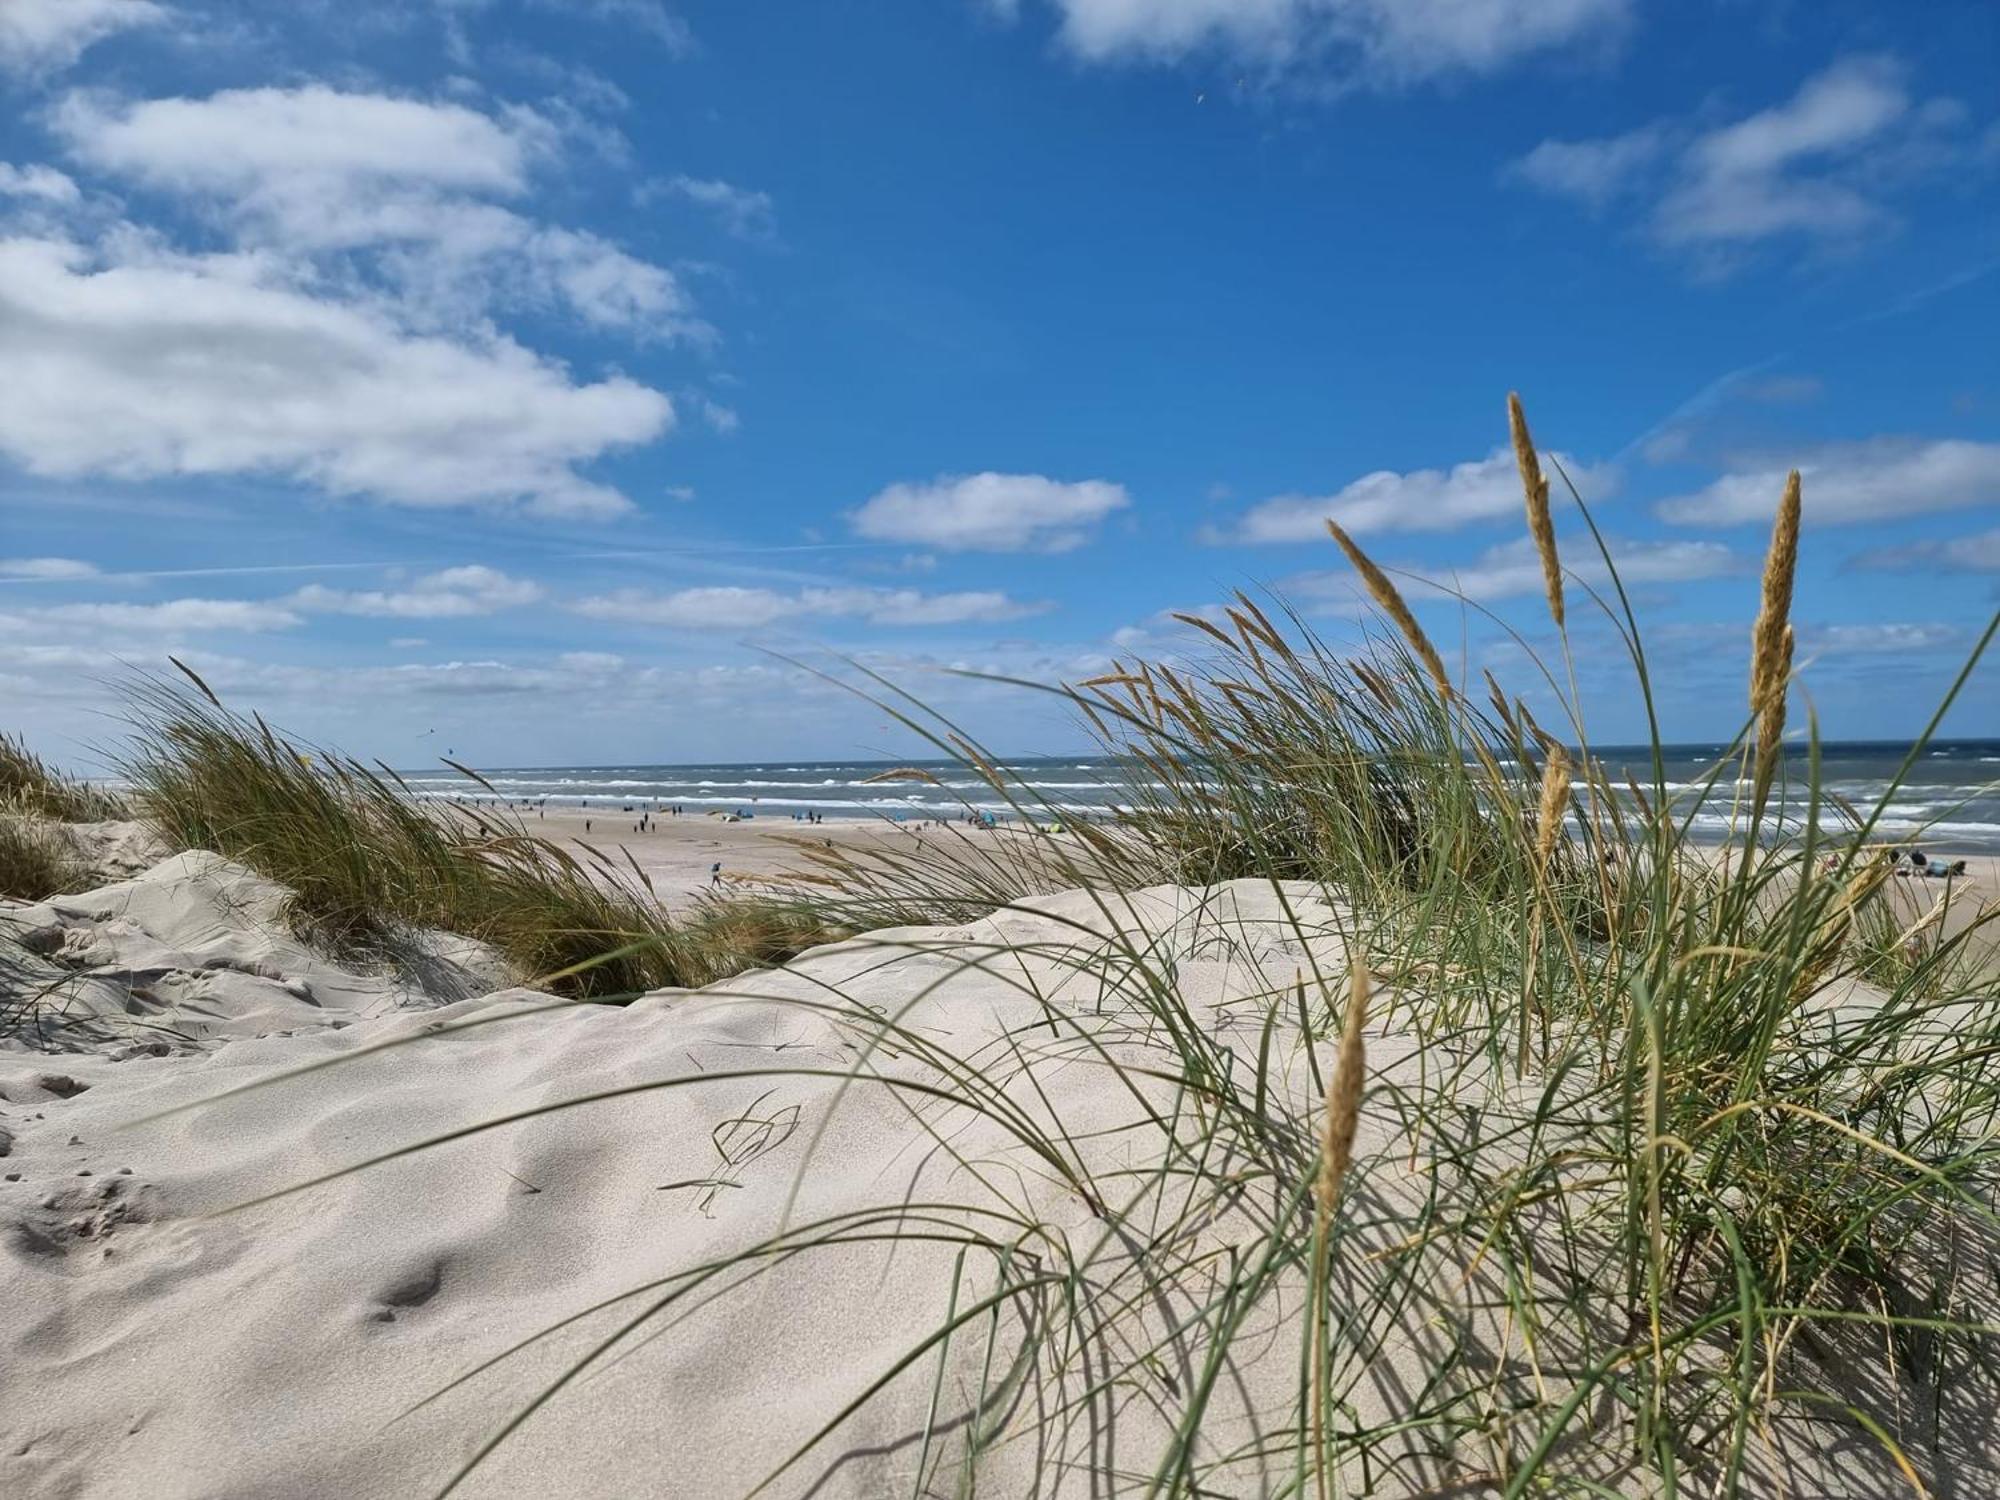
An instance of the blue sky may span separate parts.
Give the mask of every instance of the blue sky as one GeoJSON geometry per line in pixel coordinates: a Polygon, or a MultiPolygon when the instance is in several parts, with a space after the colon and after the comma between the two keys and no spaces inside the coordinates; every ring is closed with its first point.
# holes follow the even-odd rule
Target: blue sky
{"type": "MultiPolygon", "coordinates": [[[[1355,638],[1355,592],[1321,521],[1333,514],[1405,582],[1447,654],[1528,687],[1517,645],[1424,578],[1448,584],[1549,646],[1505,431],[1507,390],[1592,504],[1647,626],[1668,737],[1725,737],[1738,727],[1755,572],[1786,467],[1805,471],[1806,548],[1796,604],[1805,687],[1830,736],[1893,737],[1919,728],[1995,608],[2000,552],[2000,16],[1990,4],[1660,0],[812,0],[340,0],[277,7],[212,0],[5,0],[0,11],[0,698],[7,723],[68,762],[116,736],[117,677],[182,655],[235,704],[393,764],[421,764],[442,743],[487,765],[907,754],[886,716],[774,656],[854,657],[949,710],[1002,751],[1072,750],[1081,739],[1045,699],[940,673],[959,666],[1055,682],[1192,647],[1167,615],[1270,586],[1336,642],[1355,638]]],[[[1598,737],[1638,735],[1639,707],[1608,631],[1585,620],[1575,646],[1598,737]]],[[[1947,730],[2000,735],[2000,674],[1985,666],[1947,730]]],[[[1562,508],[1565,555],[1597,583],[1576,511],[1562,508]]]]}

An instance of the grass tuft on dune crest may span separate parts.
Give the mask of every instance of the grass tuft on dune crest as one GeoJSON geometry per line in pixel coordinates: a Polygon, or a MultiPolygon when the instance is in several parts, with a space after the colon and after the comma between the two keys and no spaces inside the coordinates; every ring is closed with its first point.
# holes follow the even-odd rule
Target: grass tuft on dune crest
{"type": "Polygon", "coordinates": [[[14,736],[0,732],[0,811],[67,822],[105,821],[129,816],[129,807],[120,795],[56,771],[14,736]]]}
{"type": "Polygon", "coordinates": [[[37,902],[57,894],[78,889],[89,873],[49,824],[38,818],[0,811],[0,898],[37,902]]]}
{"type": "Polygon", "coordinates": [[[579,999],[625,998],[661,987],[694,986],[782,959],[831,935],[825,923],[797,903],[773,898],[706,902],[681,918],[670,917],[638,871],[587,847],[582,854],[533,834],[505,809],[422,801],[390,770],[286,738],[256,716],[244,717],[228,708],[187,669],[187,684],[153,680],[134,688],[130,712],[134,732],[119,764],[137,810],[176,848],[215,850],[291,888],[297,929],[335,948],[395,955],[407,930],[436,927],[493,944],[530,981],[579,999]]]}

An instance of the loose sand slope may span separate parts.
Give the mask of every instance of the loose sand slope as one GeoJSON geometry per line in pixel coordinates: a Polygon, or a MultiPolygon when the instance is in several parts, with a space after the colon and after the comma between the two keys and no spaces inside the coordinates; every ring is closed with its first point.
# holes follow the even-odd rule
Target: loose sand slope
{"type": "MultiPolygon", "coordinates": [[[[1103,1235],[1086,1195],[1119,1196],[1118,1167],[1138,1149],[1115,1134],[1147,1113],[1068,1037],[1044,1042],[1043,1003],[1104,1012],[1105,1046],[1133,1047],[1123,1002],[1063,954],[1104,947],[1078,924],[1107,925],[1088,898],[1072,895],[955,930],[915,929],[814,951],[778,974],[752,974],[700,994],[662,993],[624,1009],[562,1005],[517,989],[437,1006],[438,994],[472,982],[479,953],[436,954],[422,977],[344,973],[282,933],[276,889],[214,856],[184,855],[105,891],[5,912],[14,961],[48,997],[45,1015],[18,1035],[50,1051],[0,1051],[0,1119],[13,1138],[0,1193],[8,1314],[0,1328],[0,1492],[23,1495],[410,1496],[438,1488],[507,1415],[643,1304],[608,1309],[407,1416],[413,1405],[526,1336],[614,1295],[797,1226],[904,1200],[949,1199],[1003,1244],[1021,1231],[976,1211],[1024,1212],[1092,1247],[1103,1235]],[[1016,1108],[1107,1139],[1083,1151],[1106,1174],[1091,1189],[1060,1181],[1004,1126],[936,1098],[950,1071],[911,1056],[924,1037],[1013,1081],[1016,1108]],[[675,1085],[546,1115],[219,1217],[204,1217],[448,1130],[561,1100],[666,1080],[675,1085]],[[910,1080],[911,1090],[842,1083],[865,1049],[870,1071],[910,1080]],[[347,1062],[216,1103],[216,1095],[332,1058],[347,1062]],[[882,1016],[894,1014],[911,1035],[881,1049],[882,1016]]],[[[783,1265],[601,1368],[519,1431],[468,1481],[467,1494],[726,1495],[745,1491],[945,1317],[959,1244],[831,1248],[783,1265]]],[[[1195,898],[1167,889],[1137,901],[1190,991],[1226,1025],[1231,999],[1266,986],[1258,970],[1340,961],[1337,938],[1312,955],[1229,892],[1195,920],[1195,898]]],[[[935,1354],[776,1489],[873,1496],[913,1486],[939,1363],[935,1354]]],[[[928,1458],[941,1493],[955,1486],[966,1409],[1009,1405],[1008,1334],[982,1321],[951,1345],[928,1458]]],[[[996,1256],[976,1249],[963,1262],[962,1304],[993,1294],[996,1256]]],[[[1028,1444],[985,1458],[983,1471],[1031,1488],[1028,1444]]],[[[1331,914],[1306,899],[1306,919],[1324,928],[1331,914]]]]}
{"type": "MultiPolygon", "coordinates": [[[[968,1434],[1011,1434],[978,1457],[980,1494],[1091,1495],[1144,1490],[1202,1361],[1176,1330],[1260,1225],[1298,1218],[1254,1160],[1200,1163],[1214,1177],[1241,1168],[1243,1201],[1190,1215],[1152,1171],[1189,1129],[1194,1097],[1162,1077],[1119,1077],[1103,1061],[1175,1072],[1147,991],[1166,985],[1232,1068],[1263,1056],[1289,1149],[1309,1161],[1316,1095],[1293,1012],[1294,976],[1324,974],[1337,995],[1344,916],[1306,889],[1255,884],[1142,892],[1109,914],[1077,892],[963,926],[879,933],[696,993],[662,992],[622,1009],[561,1005],[505,982],[475,944],[416,938],[399,970],[360,975],[313,954],[282,929],[282,891],[211,855],[184,855],[90,895],[0,909],[10,992],[48,997],[0,1051],[0,1494],[27,1497],[410,1497],[436,1492],[520,1408],[670,1291],[685,1292],[521,1426],[463,1484],[464,1495],[744,1495],[955,1312],[964,1321],[767,1492],[860,1497],[962,1493],[968,1434]],[[1128,1371],[1093,1395],[1077,1369],[1054,1383],[1014,1364],[1022,1322],[1073,1315],[1068,1285],[1092,1291],[1128,1371]],[[610,1094],[319,1183],[314,1179],[431,1138],[544,1106],[610,1094]],[[856,1242],[756,1260],[703,1281],[665,1280],[791,1233],[787,1246],[846,1235],[856,1242]],[[1193,1268],[1184,1294],[1137,1295],[1136,1257],[1193,1268]],[[490,1368],[480,1366],[567,1318],[577,1320],[490,1368]],[[1003,1285],[1021,1292],[997,1321],[984,1306],[1003,1285]],[[939,1096],[983,1095],[983,1112],[939,1096]]],[[[1265,1494],[1291,1477],[1289,1458],[1267,1473],[1254,1450],[1293,1416],[1301,1345],[1296,1285],[1252,1310],[1202,1433],[1212,1493],[1265,1494]]],[[[1432,1314],[1476,1284],[1462,1263],[1412,1289],[1408,1327],[1333,1377],[1359,1421],[1413,1410],[1443,1340],[1493,1349],[1498,1369],[1518,1362],[1500,1316],[1432,1314]]],[[[1374,1165],[1402,1158],[1393,1097],[1434,1065],[1378,1028],[1369,1041],[1374,1089],[1350,1211],[1380,1245],[1399,1239],[1423,1177],[1374,1165]]],[[[1466,1468],[1410,1456],[1370,1474],[1380,1494],[1416,1493],[1466,1468]]],[[[1879,1493],[1888,1470],[1860,1444],[1837,1457],[1851,1494],[1879,1493]]]]}

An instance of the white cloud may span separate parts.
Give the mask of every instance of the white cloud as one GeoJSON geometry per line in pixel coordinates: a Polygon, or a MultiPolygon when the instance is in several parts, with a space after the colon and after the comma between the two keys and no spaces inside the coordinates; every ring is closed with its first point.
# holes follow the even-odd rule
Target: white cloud
{"type": "Polygon", "coordinates": [[[1890,57],[1866,56],[1843,59],[1805,81],[1790,100],[1727,124],[1702,128],[1689,121],[1660,121],[1624,135],[1593,140],[1545,141],[1511,165],[1507,174],[1546,192],[1598,207],[1624,197],[1640,206],[1645,233],[1661,246],[1711,257],[1784,236],[1824,243],[1844,242],[1893,223],[1889,195],[1950,163],[1976,155],[1966,136],[1963,108],[1948,100],[1912,101],[1901,64],[1890,57]]]}
{"type": "Polygon", "coordinates": [[[520,504],[540,514],[604,516],[629,508],[621,494],[581,476],[575,467],[615,447],[652,441],[669,429],[674,415],[667,398],[621,376],[580,386],[559,366],[499,334],[456,340],[411,332],[382,307],[326,300],[294,287],[254,256],[177,257],[129,236],[107,252],[48,238],[0,239],[0,340],[8,348],[10,396],[0,407],[0,451],[38,474],[142,479],[181,475],[261,473],[309,482],[330,492],[425,506],[520,504]]]}
{"type": "Polygon", "coordinates": [[[1880,58],[1844,61],[1805,83],[1791,101],[1696,138],[1683,159],[1683,178],[1658,206],[1655,230],[1668,244],[1752,240],[1789,232],[1838,237],[1870,227],[1883,211],[1860,187],[1815,171],[1874,140],[1909,111],[1909,101],[1897,67],[1880,58]]]}
{"type": "Polygon", "coordinates": [[[44,630],[51,625],[155,637],[214,631],[258,632],[292,627],[301,623],[299,615],[279,605],[265,602],[190,598],[151,604],[113,603],[81,603],[35,608],[0,616],[0,628],[44,630]]]}
{"type": "Polygon", "coordinates": [[[1042,612],[1049,606],[1016,601],[997,590],[926,594],[910,589],[843,587],[811,587],[792,592],[737,586],[715,586],[660,593],[630,589],[580,600],[571,608],[591,618],[685,629],[743,630],[764,628],[784,621],[817,618],[851,618],[886,627],[1003,622],[1042,612]]]}
{"type": "Polygon", "coordinates": [[[1099,480],[1066,483],[1039,475],[984,472],[970,475],[945,475],[927,483],[900,483],[884,489],[848,515],[854,530],[863,537],[953,550],[1061,552],[1083,545],[1103,518],[1131,504],[1122,485],[1099,480]]]}
{"type": "MultiPolygon", "coordinates": [[[[1401,586],[1419,601],[1435,589],[1482,603],[1543,593],[1544,581],[1539,557],[1530,538],[1520,538],[1485,550],[1471,563],[1459,567],[1424,563],[1385,563],[1401,586]]],[[[1702,541],[1607,541],[1620,578],[1627,586],[1696,581],[1730,575],[1748,567],[1744,559],[1724,544],[1702,541]]],[[[1331,570],[1295,576],[1280,585],[1280,590],[1323,601],[1346,601],[1357,597],[1359,584],[1350,570],[1331,570]]],[[[1611,577],[1596,549],[1577,547],[1564,556],[1565,572],[1597,589],[1609,583],[1611,577]]]]}
{"type": "MultiPolygon", "coordinates": [[[[1500,446],[1483,459],[1460,463],[1447,470],[1375,471],[1326,496],[1281,495],[1255,505],[1231,528],[1208,527],[1201,534],[1207,542],[1261,544],[1330,540],[1325,522],[1331,518],[1356,535],[1397,531],[1444,531],[1483,521],[1521,518],[1525,500],[1512,448],[1500,446]]],[[[1615,487],[1616,471],[1607,466],[1588,467],[1567,454],[1544,454],[1551,475],[1558,462],[1589,500],[1600,499],[1615,487]]]]}
{"type": "Polygon", "coordinates": [[[1491,74],[1527,57],[1616,36],[1632,13],[1631,0],[1049,0],[1061,17],[1061,40],[1066,49],[1085,60],[1169,62],[1211,52],[1245,64],[1280,70],[1314,69],[1356,82],[1389,88],[1454,73],[1491,74]]]}
{"type": "Polygon", "coordinates": [[[0,5],[0,67],[20,72],[54,71],[73,64],[90,45],[119,31],[165,22],[170,12],[152,0],[5,0],[0,5]]]}
{"type": "Polygon", "coordinates": [[[44,165],[34,164],[21,167],[0,161],[0,198],[11,197],[35,200],[61,205],[70,205],[79,201],[81,194],[77,184],[66,174],[44,165]]]}
{"type": "Polygon", "coordinates": [[[560,161],[562,132],[544,116],[517,106],[488,115],[460,104],[349,92],[316,85],[222,91],[208,97],[126,101],[72,93],[56,111],[54,126],[76,157],[104,172],[188,199],[226,226],[241,244],[284,258],[302,284],[337,273],[368,276],[400,292],[406,315],[430,324],[476,325],[492,307],[566,308],[589,325],[698,340],[710,337],[676,276],[589,232],[542,224],[487,199],[524,197],[537,170],[560,161]]]}
{"type": "Polygon", "coordinates": [[[282,602],[301,611],[406,619],[461,618],[481,616],[537,602],[546,595],[541,585],[484,566],[474,565],[448,569],[416,579],[408,588],[394,591],[345,591],[309,584],[282,602]]]}
{"type": "Polygon", "coordinates": [[[92,578],[100,572],[95,565],[82,560],[54,557],[40,558],[0,559],[0,580],[47,580],[54,581],[92,578]]]}
{"type": "Polygon", "coordinates": [[[678,196],[698,205],[710,213],[726,232],[737,238],[753,242],[769,242],[776,238],[775,208],[771,196],[765,192],[743,188],[722,180],[697,178],[680,175],[648,187],[642,194],[642,200],[665,194],[678,196]]]}
{"type": "Polygon", "coordinates": [[[2000,573],[2000,529],[1978,534],[1943,540],[1931,540],[1871,550],[1855,559],[1855,566],[1882,570],[1972,573],[2000,573]]]}
{"type": "MultiPolygon", "coordinates": [[[[1803,518],[1809,523],[1846,523],[2000,503],[2000,443],[1883,437],[1860,443],[1831,445],[1802,454],[1794,464],[1803,476],[1803,518]]],[[[1766,468],[1726,475],[1698,492],[1665,500],[1656,509],[1663,519],[1678,524],[1716,524],[1769,523],[1784,488],[1786,467],[1775,463],[1766,468]]]]}

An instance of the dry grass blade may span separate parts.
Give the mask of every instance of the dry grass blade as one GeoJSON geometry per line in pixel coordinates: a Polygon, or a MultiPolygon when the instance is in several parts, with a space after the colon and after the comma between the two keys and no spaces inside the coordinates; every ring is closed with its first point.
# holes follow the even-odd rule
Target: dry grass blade
{"type": "Polygon", "coordinates": [[[1438,653],[1390,579],[1358,546],[1338,523],[1329,519],[1325,524],[1356,570],[1374,601],[1395,624],[1432,677],[1441,698],[1448,702],[1454,696],[1451,684],[1438,653]]]}
{"type": "Polygon", "coordinates": [[[931,772],[919,767],[899,767],[863,779],[860,785],[869,785],[899,782],[922,782],[934,785],[941,785],[939,779],[931,772]]]}

